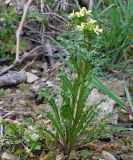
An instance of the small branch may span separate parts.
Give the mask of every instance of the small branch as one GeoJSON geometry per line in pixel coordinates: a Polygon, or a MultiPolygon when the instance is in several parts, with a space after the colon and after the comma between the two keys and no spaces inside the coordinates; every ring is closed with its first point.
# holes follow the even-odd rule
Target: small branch
{"type": "Polygon", "coordinates": [[[32,63],[28,63],[23,69],[20,70],[23,71],[27,68],[33,64],[38,56],[37,54],[32,61],[30,62],[32,63]]]}
{"type": "Polygon", "coordinates": [[[89,9],[92,10],[94,5],[94,1],[92,0],[90,0],[89,5],[89,9]]]}
{"type": "Polygon", "coordinates": [[[28,11],[29,8],[31,3],[32,3],[33,0],[27,0],[29,1],[25,4],[24,9],[23,15],[19,26],[16,32],[16,61],[19,61],[19,57],[20,47],[20,37],[22,29],[24,25],[24,24],[28,11]]]}
{"type": "Polygon", "coordinates": [[[25,52],[22,57],[19,61],[16,61],[4,70],[1,72],[0,71],[0,76],[4,74],[10,70],[12,69],[19,64],[20,64],[28,57],[34,52],[42,47],[41,45],[39,46],[38,46],[33,49],[29,52],[27,52],[29,53],[25,52]]]}
{"type": "Polygon", "coordinates": [[[52,15],[57,17],[63,21],[67,24],[68,24],[68,21],[64,18],[58,14],[53,12],[46,12],[42,14],[47,15],[52,15]]]}
{"type": "Polygon", "coordinates": [[[43,13],[44,5],[44,0],[41,0],[41,4],[40,9],[41,7],[41,13],[43,13]]]}

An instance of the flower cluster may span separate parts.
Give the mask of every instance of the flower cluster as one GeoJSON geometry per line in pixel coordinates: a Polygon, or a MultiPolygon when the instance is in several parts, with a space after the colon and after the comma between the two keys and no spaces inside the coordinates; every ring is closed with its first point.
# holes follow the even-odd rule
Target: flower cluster
{"type": "Polygon", "coordinates": [[[70,15],[69,17],[72,18],[78,17],[82,17],[88,15],[89,15],[91,14],[91,10],[88,10],[84,7],[80,9],[79,12],[75,12],[73,11],[70,15]]]}
{"type": "Polygon", "coordinates": [[[81,23],[79,26],[78,24],[76,28],[79,30],[83,30],[82,31],[86,30],[95,32],[97,34],[101,33],[102,31],[103,33],[103,29],[99,28],[99,25],[96,24],[97,21],[91,18],[90,18],[88,22],[81,22],[81,23]]]}
{"type": "Polygon", "coordinates": [[[99,24],[98,26],[97,24],[93,30],[96,34],[98,34],[104,31],[102,30],[104,29],[99,28],[99,24]]]}
{"type": "Polygon", "coordinates": [[[96,24],[97,21],[94,19],[90,18],[88,22],[81,22],[81,23],[79,26],[78,24],[76,28],[79,30],[86,30],[95,32],[97,34],[101,33],[102,31],[103,33],[103,29],[99,28],[99,25],[96,24]]]}
{"type": "Polygon", "coordinates": [[[89,35],[90,31],[92,33],[96,33],[97,35],[102,32],[103,32],[103,28],[102,30],[97,23],[98,22],[94,19],[90,18],[91,16],[91,10],[88,10],[84,7],[80,9],[79,12],[75,12],[73,11],[70,15],[69,17],[73,19],[73,22],[76,22],[73,24],[75,24],[77,29],[83,31],[87,32],[86,33],[88,32],[89,35]]]}

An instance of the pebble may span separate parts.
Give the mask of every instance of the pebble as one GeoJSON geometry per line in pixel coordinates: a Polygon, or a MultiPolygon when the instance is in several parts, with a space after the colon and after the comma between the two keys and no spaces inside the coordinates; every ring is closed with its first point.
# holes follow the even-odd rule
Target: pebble
{"type": "Polygon", "coordinates": [[[106,151],[102,151],[102,155],[105,160],[116,160],[116,158],[110,153],[106,151]]]}
{"type": "Polygon", "coordinates": [[[36,74],[40,72],[37,70],[32,69],[31,72],[34,74],[36,74]]]}
{"type": "Polygon", "coordinates": [[[2,159],[5,160],[17,160],[17,159],[13,154],[6,152],[5,151],[2,155],[2,159]]]}
{"type": "Polygon", "coordinates": [[[36,76],[36,75],[29,72],[26,72],[27,80],[28,83],[32,83],[36,81],[36,79],[37,81],[39,77],[36,76]]]}

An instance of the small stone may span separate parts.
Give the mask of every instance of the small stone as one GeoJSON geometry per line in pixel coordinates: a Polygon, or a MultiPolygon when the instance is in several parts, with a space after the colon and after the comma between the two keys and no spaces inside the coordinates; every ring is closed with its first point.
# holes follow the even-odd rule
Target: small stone
{"type": "Polygon", "coordinates": [[[128,156],[127,160],[133,160],[133,152],[132,154],[131,152],[127,154],[127,158],[128,156]]]}
{"type": "Polygon", "coordinates": [[[11,0],[5,0],[6,5],[7,4],[11,3],[11,0]]]}
{"type": "Polygon", "coordinates": [[[118,123],[118,113],[115,113],[109,117],[109,123],[112,124],[117,125],[118,123]]]}
{"type": "MultiPolygon", "coordinates": [[[[106,95],[102,93],[97,89],[93,89],[87,99],[87,105],[89,106],[94,105],[99,103],[103,100],[106,100],[104,101],[98,106],[101,111],[99,113],[97,120],[100,120],[108,114],[112,112],[116,103],[115,101],[110,98],[106,95]]],[[[111,120],[113,123],[117,123],[118,116],[115,116],[114,118],[114,122],[111,120]]]]}
{"type": "Polygon", "coordinates": [[[56,156],[56,160],[63,160],[64,159],[64,155],[62,154],[60,154],[56,156]]]}
{"type": "Polygon", "coordinates": [[[121,145],[121,152],[126,153],[129,151],[128,147],[123,145],[121,145]]]}
{"type": "Polygon", "coordinates": [[[133,116],[131,115],[129,115],[129,118],[130,122],[133,122],[133,116]]]}
{"type": "Polygon", "coordinates": [[[52,81],[47,81],[46,84],[48,87],[54,87],[54,85],[52,81]]]}
{"type": "Polygon", "coordinates": [[[30,14],[32,12],[38,12],[38,7],[37,9],[36,5],[31,5],[29,9],[30,14]]]}
{"type": "Polygon", "coordinates": [[[44,159],[45,155],[46,157],[46,152],[44,151],[42,151],[40,155],[39,160],[44,159]]]}
{"type": "Polygon", "coordinates": [[[44,82],[48,81],[47,80],[47,78],[41,78],[40,80],[44,82]]]}
{"type": "Polygon", "coordinates": [[[27,77],[27,81],[28,83],[32,83],[36,81],[36,79],[37,81],[39,77],[36,76],[36,75],[29,72],[26,72],[27,77]]]}
{"type": "Polygon", "coordinates": [[[0,101],[0,105],[3,105],[5,102],[6,101],[0,101]]]}
{"type": "Polygon", "coordinates": [[[102,155],[105,160],[116,160],[116,158],[110,153],[106,151],[102,151],[102,155]]]}
{"type": "Polygon", "coordinates": [[[119,118],[118,116],[118,122],[125,123],[129,123],[130,119],[129,121],[129,114],[121,111],[119,112],[118,113],[119,118]]]}
{"type": "Polygon", "coordinates": [[[123,80],[113,79],[106,82],[103,82],[105,85],[106,86],[113,91],[115,91],[117,95],[122,96],[123,96],[125,92],[124,91],[124,81],[123,80]]]}
{"type": "Polygon", "coordinates": [[[38,70],[34,70],[34,69],[30,71],[34,74],[36,74],[40,72],[38,70]]]}
{"type": "Polygon", "coordinates": [[[125,154],[121,154],[121,156],[120,154],[118,158],[121,160],[127,160],[127,155],[125,154]]]}
{"type": "Polygon", "coordinates": [[[48,72],[48,64],[45,62],[42,66],[43,71],[43,75],[46,76],[47,76],[48,72]]]}
{"type": "Polygon", "coordinates": [[[6,152],[4,152],[2,156],[2,159],[5,160],[17,160],[17,159],[13,154],[6,152]]]}
{"type": "Polygon", "coordinates": [[[34,84],[33,82],[32,89],[35,90],[41,89],[46,87],[46,84],[44,82],[40,81],[36,81],[34,84]]]}
{"type": "Polygon", "coordinates": [[[12,72],[6,74],[2,76],[0,76],[0,87],[9,86],[17,85],[18,84],[26,81],[27,77],[25,73],[26,72],[14,72],[16,71],[12,72]]]}

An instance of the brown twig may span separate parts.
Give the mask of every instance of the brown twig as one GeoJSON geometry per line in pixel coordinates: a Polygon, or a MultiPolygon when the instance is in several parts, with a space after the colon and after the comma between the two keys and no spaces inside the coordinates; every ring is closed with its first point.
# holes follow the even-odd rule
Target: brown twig
{"type": "Polygon", "coordinates": [[[46,12],[42,14],[45,15],[52,15],[57,17],[63,21],[61,22],[65,22],[65,24],[68,24],[68,21],[64,18],[58,14],[53,12],[46,12]]]}
{"type": "Polygon", "coordinates": [[[49,76],[45,79],[45,83],[47,81],[57,73],[59,69],[65,65],[64,62],[63,63],[59,63],[54,67],[46,72],[45,74],[49,73],[49,76]]]}
{"type": "Polygon", "coordinates": [[[30,62],[32,63],[28,63],[23,69],[20,70],[23,71],[27,68],[33,64],[38,56],[37,54],[32,61],[30,62]]]}
{"type": "Polygon", "coordinates": [[[24,9],[23,15],[19,26],[16,32],[16,61],[19,61],[19,57],[20,47],[20,37],[22,29],[24,25],[24,24],[28,11],[29,8],[31,3],[32,3],[33,0],[27,0],[29,1],[25,4],[24,9]]]}
{"type": "Polygon", "coordinates": [[[27,53],[27,52],[24,53],[22,57],[21,57],[19,61],[16,61],[8,67],[1,72],[0,71],[0,76],[4,74],[10,70],[12,69],[19,64],[20,64],[28,57],[34,52],[42,47],[41,45],[39,46],[38,46],[33,49],[27,53]]]}

